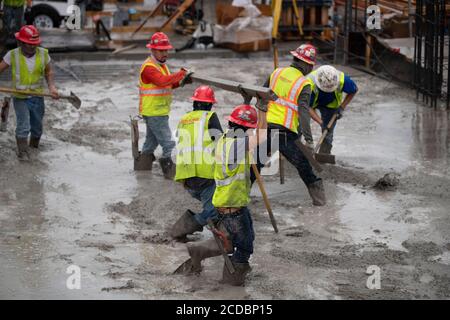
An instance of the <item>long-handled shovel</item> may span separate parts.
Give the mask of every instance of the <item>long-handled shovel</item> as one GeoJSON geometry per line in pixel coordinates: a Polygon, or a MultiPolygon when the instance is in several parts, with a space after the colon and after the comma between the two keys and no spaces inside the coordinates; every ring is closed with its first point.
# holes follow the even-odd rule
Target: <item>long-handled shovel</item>
{"type": "MultiPolygon", "coordinates": [[[[48,93],[38,93],[33,91],[21,90],[17,90],[9,88],[0,87],[0,92],[6,93],[19,94],[32,96],[51,97],[52,97],[52,95],[48,93]]],[[[65,95],[60,95],[59,98],[68,100],[77,110],[81,107],[81,100],[72,92],[71,91],[69,96],[65,95]]]]}
{"type": "Polygon", "coordinates": [[[278,230],[276,221],[272,211],[271,207],[265,188],[260,175],[257,168],[256,164],[252,164],[251,166],[254,173],[260,190],[269,216],[270,220],[275,232],[278,233],[278,230]]]}
{"type": "Polygon", "coordinates": [[[327,126],[323,132],[321,137],[319,141],[314,150],[314,156],[317,161],[322,163],[326,163],[335,164],[335,156],[330,154],[320,153],[318,153],[319,150],[325,138],[332,127],[337,118],[337,113],[335,113],[332,117],[330,121],[327,126]]]}

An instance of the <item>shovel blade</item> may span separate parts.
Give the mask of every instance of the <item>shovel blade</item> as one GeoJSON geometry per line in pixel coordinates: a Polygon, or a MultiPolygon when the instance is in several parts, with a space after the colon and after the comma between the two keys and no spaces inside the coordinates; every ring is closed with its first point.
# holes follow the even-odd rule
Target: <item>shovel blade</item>
{"type": "Polygon", "coordinates": [[[182,274],[186,275],[192,272],[192,262],[190,258],[189,258],[176,269],[173,273],[174,274],[182,274]]]}
{"type": "Polygon", "coordinates": [[[314,157],[318,162],[323,163],[335,164],[335,156],[330,154],[316,153],[315,153],[314,157]]]}
{"type": "Polygon", "coordinates": [[[77,109],[80,109],[81,105],[81,101],[71,90],[70,94],[71,95],[67,97],[68,101],[77,109]]]}

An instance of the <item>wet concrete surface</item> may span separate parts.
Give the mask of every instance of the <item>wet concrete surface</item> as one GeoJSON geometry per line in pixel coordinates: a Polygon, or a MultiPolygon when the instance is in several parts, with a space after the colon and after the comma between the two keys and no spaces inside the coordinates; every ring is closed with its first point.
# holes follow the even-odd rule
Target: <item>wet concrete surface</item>
{"type": "MultiPolygon", "coordinates": [[[[164,179],[156,161],[152,172],[134,172],[131,154],[129,116],[137,113],[137,70],[90,82],[64,82],[61,87],[72,90],[83,99],[83,106],[78,112],[63,102],[47,101],[45,132],[40,151],[34,151],[32,163],[19,163],[15,157],[14,118],[11,111],[9,131],[0,135],[0,298],[81,299],[347,299],[448,299],[450,295],[450,179],[449,170],[450,148],[450,113],[424,108],[411,91],[350,69],[344,69],[354,77],[361,90],[337,125],[333,151],[337,160],[336,166],[326,165],[320,175],[324,180],[329,203],[324,207],[313,207],[305,187],[292,167],[287,165],[285,185],[280,185],[278,175],[265,175],[264,179],[280,231],[274,234],[258,189],[253,187],[251,209],[256,233],[255,252],[251,259],[252,269],[245,288],[235,288],[219,284],[223,263],[221,256],[207,260],[200,276],[171,275],[188,256],[185,244],[173,242],[165,233],[187,207],[199,211],[200,205],[179,185],[164,179]],[[72,265],[81,267],[81,290],[69,290],[66,285],[68,277],[67,268],[72,265]],[[381,290],[367,289],[367,268],[374,265],[381,269],[381,290]],[[390,190],[379,190],[373,185],[388,172],[398,177],[399,184],[390,190]]],[[[220,60],[206,59],[202,61],[173,60],[170,64],[192,66],[197,72],[235,80],[262,83],[271,71],[271,59],[251,60],[242,59],[220,60]]],[[[170,121],[173,130],[182,114],[192,108],[189,99],[195,86],[189,85],[176,91],[170,121]]],[[[216,89],[217,111],[223,125],[233,106],[241,103],[241,97],[216,89]]],[[[209,230],[192,236],[192,240],[210,238],[209,230]]],[[[320,135],[320,129],[313,123],[315,141],[320,135]]],[[[141,145],[145,134],[144,124],[140,122],[141,145]]]]}

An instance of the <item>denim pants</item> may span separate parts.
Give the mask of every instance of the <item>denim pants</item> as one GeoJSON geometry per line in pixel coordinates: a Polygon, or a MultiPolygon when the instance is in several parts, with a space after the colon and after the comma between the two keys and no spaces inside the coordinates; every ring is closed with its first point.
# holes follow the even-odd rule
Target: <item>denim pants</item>
{"type": "MultiPolygon", "coordinates": [[[[299,175],[302,180],[307,186],[317,181],[322,180],[319,178],[315,175],[311,166],[307,158],[303,154],[296,144],[295,141],[299,139],[299,135],[291,131],[281,130],[277,132],[279,132],[279,150],[282,155],[297,169],[299,175]]],[[[273,150],[271,144],[271,137],[275,139],[277,131],[278,130],[269,128],[268,133],[268,137],[267,141],[268,145],[268,149],[271,154],[273,154],[278,150],[273,150]]],[[[265,166],[258,160],[257,167],[259,172],[265,166]]],[[[252,185],[255,180],[256,179],[252,173],[251,178],[252,185]]]]}
{"type": "Polygon", "coordinates": [[[222,223],[229,235],[234,251],[231,260],[237,263],[247,263],[253,251],[253,243],[255,238],[252,219],[249,211],[247,207],[243,207],[237,213],[229,214],[219,214],[219,223],[222,223]]]}
{"type": "Polygon", "coordinates": [[[19,31],[24,23],[23,19],[24,13],[24,6],[16,7],[12,7],[4,5],[4,11],[3,22],[4,28],[3,32],[4,32],[3,38],[5,44],[9,47],[15,46],[16,40],[14,34],[19,31]]]}
{"type": "Polygon", "coordinates": [[[154,116],[150,117],[144,116],[143,118],[146,124],[146,139],[143,146],[142,153],[145,154],[150,154],[154,152],[158,145],[161,145],[162,149],[162,158],[170,158],[173,150],[175,146],[175,141],[172,140],[172,136],[168,121],[169,117],[167,116],[154,116]]]}
{"type": "MultiPolygon", "coordinates": [[[[319,106],[319,110],[321,114],[322,122],[323,120],[322,128],[322,132],[324,131],[330,121],[332,117],[336,112],[338,110],[319,106]]],[[[332,145],[333,140],[333,136],[334,130],[337,122],[336,120],[326,136],[324,141],[329,144],[332,145]]]]}
{"type": "Polygon", "coordinates": [[[192,197],[202,202],[203,210],[200,214],[196,214],[194,217],[197,222],[202,226],[206,225],[209,218],[213,220],[217,220],[217,212],[215,208],[212,203],[212,199],[214,194],[215,188],[215,183],[210,185],[203,188],[195,189],[186,188],[192,197]]]}
{"type": "Polygon", "coordinates": [[[31,137],[36,138],[40,138],[42,134],[43,130],[43,119],[45,111],[45,106],[43,97],[31,97],[25,99],[13,98],[13,103],[15,111],[17,124],[16,131],[16,137],[21,138],[28,138],[28,136],[31,132],[31,137]]]}

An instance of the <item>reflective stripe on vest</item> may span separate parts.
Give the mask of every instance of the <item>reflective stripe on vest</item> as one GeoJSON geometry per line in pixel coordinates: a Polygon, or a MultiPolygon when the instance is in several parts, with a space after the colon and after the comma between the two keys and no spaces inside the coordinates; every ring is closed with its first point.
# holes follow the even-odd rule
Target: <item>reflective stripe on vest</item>
{"type": "Polygon", "coordinates": [[[199,110],[190,112],[183,116],[179,123],[177,133],[179,136],[177,142],[177,149],[176,172],[175,180],[178,181],[193,177],[198,177],[208,179],[214,179],[214,143],[209,135],[208,126],[209,120],[214,113],[210,111],[203,111],[199,110]]]}
{"type": "Polygon", "coordinates": [[[242,160],[231,170],[229,169],[230,159],[234,158],[231,153],[236,139],[234,138],[227,138],[225,133],[219,140],[216,149],[216,162],[214,172],[214,176],[216,187],[212,202],[215,207],[238,208],[247,206],[250,201],[250,190],[251,186],[250,177],[250,167],[249,156],[247,150],[242,160]]]}
{"type": "Polygon", "coordinates": [[[172,101],[172,90],[171,86],[161,87],[155,85],[151,83],[146,85],[142,80],[142,73],[146,67],[154,67],[158,69],[163,75],[170,75],[170,71],[166,65],[161,65],[152,58],[148,58],[141,67],[139,80],[140,82],[139,96],[140,98],[139,111],[140,115],[145,116],[165,116],[169,114],[170,110],[170,105],[172,101]]]}
{"type": "MultiPolygon", "coordinates": [[[[42,93],[44,89],[44,80],[45,68],[49,61],[48,50],[37,46],[36,51],[34,69],[30,71],[26,63],[26,58],[22,53],[20,48],[17,48],[11,51],[11,60],[12,82],[14,88],[20,90],[34,91],[37,93],[42,93]]],[[[15,97],[20,98],[27,98],[27,95],[14,94],[15,97]]]]}
{"type": "Polygon", "coordinates": [[[270,88],[277,94],[278,99],[274,101],[269,101],[269,107],[267,115],[268,121],[270,123],[280,124],[291,131],[297,133],[298,127],[298,109],[297,100],[305,84],[309,84],[309,82],[298,69],[291,67],[286,68],[277,68],[272,74],[270,78],[270,88]]]}
{"type": "MultiPolygon", "coordinates": [[[[335,95],[335,99],[333,101],[326,105],[327,108],[333,109],[337,109],[341,105],[343,96],[343,89],[345,81],[345,76],[344,72],[340,72],[339,81],[339,85],[338,89],[334,91],[335,95]]],[[[314,94],[314,100],[311,107],[314,108],[318,107],[318,103],[319,89],[316,83],[317,83],[317,71],[315,70],[308,75],[309,80],[310,78],[311,86],[311,90],[314,94]]]]}

